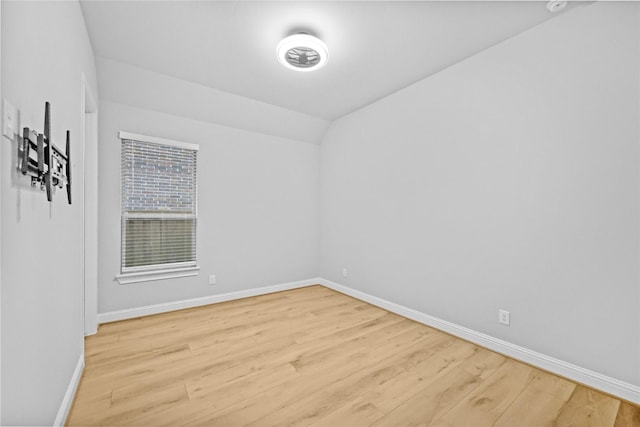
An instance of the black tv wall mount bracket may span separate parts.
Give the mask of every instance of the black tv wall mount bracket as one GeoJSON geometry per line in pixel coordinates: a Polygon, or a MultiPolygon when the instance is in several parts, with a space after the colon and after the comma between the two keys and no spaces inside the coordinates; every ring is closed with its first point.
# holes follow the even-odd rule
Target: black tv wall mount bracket
{"type": "Polygon", "coordinates": [[[62,188],[66,185],[67,199],[71,205],[71,171],[70,148],[70,131],[66,130],[66,148],[64,153],[53,144],[51,137],[50,103],[45,101],[45,111],[44,130],[41,134],[27,127],[23,129],[22,143],[20,147],[19,160],[19,168],[23,175],[29,175],[31,179],[31,184],[34,188],[39,184],[42,191],[46,190],[48,202],[52,201],[54,187],[62,188]]]}

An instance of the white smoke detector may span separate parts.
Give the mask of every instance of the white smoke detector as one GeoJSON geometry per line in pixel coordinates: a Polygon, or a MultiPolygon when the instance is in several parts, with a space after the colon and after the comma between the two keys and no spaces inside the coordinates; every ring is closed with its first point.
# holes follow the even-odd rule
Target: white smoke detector
{"type": "Polygon", "coordinates": [[[328,51],[326,45],[318,38],[305,33],[298,33],[285,38],[277,45],[277,56],[280,63],[290,69],[298,71],[313,71],[318,69],[325,65],[328,60],[328,51]]]}
{"type": "Polygon", "coordinates": [[[547,5],[547,9],[551,12],[557,12],[565,8],[568,3],[568,1],[564,0],[550,0],[547,5]]]}

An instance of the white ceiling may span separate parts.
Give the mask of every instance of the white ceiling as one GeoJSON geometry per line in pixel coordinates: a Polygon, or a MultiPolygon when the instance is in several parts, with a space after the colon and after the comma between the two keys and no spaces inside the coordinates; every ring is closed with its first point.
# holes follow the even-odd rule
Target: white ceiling
{"type": "Polygon", "coordinates": [[[434,73],[554,16],[546,10],[546,2],[505,1],[487,2],[434,2],[331,1],[317,2],[295,1],[274,2],[227,1],[223,2],[187,1],[83,1],[82,7],[95,54],[210,87],[325,119],[333,120],[434,73]],[[276,60],[275,51],[278,42],[285,36],[298,31],[310,32],[320,37],[329,47],[329,63],[323,68],[310,74],[287,70],[276,60]]]}

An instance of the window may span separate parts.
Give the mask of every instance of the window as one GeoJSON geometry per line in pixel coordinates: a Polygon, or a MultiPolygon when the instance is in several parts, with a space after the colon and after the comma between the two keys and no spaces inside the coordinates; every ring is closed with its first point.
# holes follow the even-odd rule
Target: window
{"type": "Polygon", "coordinates": [[[128,133],[120,131],[121,147],[121,274],[117,276],[120,283],[127,283],[193,275],[197,275],[196,254],[197,203],[197,145],[128,133]]]}

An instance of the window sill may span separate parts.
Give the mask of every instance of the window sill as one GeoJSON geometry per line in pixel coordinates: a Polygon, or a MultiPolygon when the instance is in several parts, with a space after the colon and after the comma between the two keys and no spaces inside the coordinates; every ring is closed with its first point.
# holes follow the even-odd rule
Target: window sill
{"type": "Polygon", "coordinates": [[[127,273],[116,275],[116,279],[120,285],[159,280],[176,278],[194,276],[198,275],[200,268],[201,267],[196,266],[192,267],[187,267],[162,270],[156,270],[140,272],[127,273]]]}

